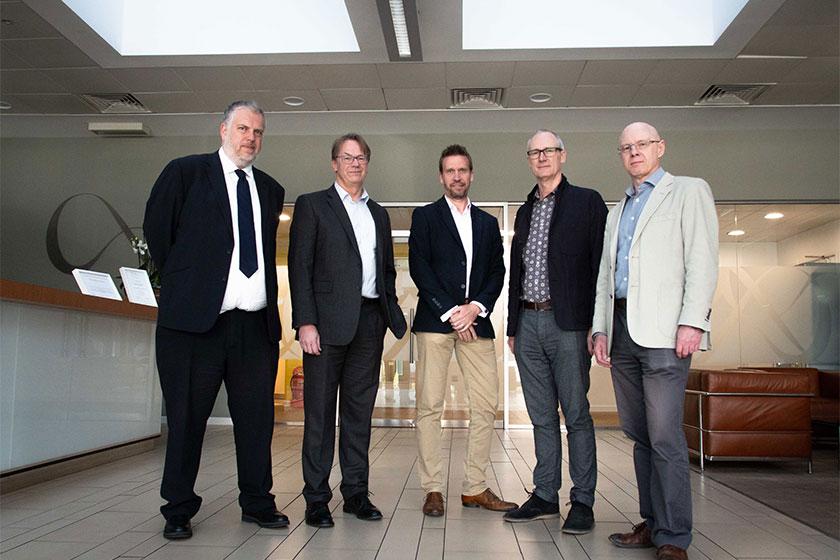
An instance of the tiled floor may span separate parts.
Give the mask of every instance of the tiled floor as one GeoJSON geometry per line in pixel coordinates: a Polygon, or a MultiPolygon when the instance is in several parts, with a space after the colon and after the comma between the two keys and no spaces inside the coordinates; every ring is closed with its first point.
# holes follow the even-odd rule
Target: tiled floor
{"type": "MultiPolygon", "coordinates": [[[[654,560],[653,550],[618,550],[608,543],[607,534],[628,529],[638,519],[630,444],[618,430],[598,430],[599,475],[595,531],[578,537],[561,534],[562,519],[513,525],[503,522],[500,514],[463,508],[459,501],[465,430],[445,430],[449,472],[447,512],[443,518],[424,518],[420,510],[423,496],[417,481],[414,431],[406,428],[374,428],[371,452],[371,499],[386,515],[382,522],[363,522],[342,513],[338,497],[332,501],[336,527],[317,530],[302,524],[305,505],[301,496],[300,449],[301,427],[277,427],[274,444],[274,491],[279,505],[292,520],[290,529],[269,530],[239,521],[233,443],[230,427],[212,427],[208,432],[198,487],[205,503],[193,521],[195,536],[190,540],[170,543],[161,537],[162,518],[158,515],[162,449],[58,479],[3,496],[0,505],[0,556],[3,560],[147,558],[151,560],[356,559],[528,559],[605,560],[609,559],[654,560]]],[[[695,527],[690,556],[693,560],[770,559],[800,559],[839,560],[840,543],[713,481],[692,472],[695,527]]],[[[507,499],[522,502],[530,485],[533,449],[531,432],[497,430],[492,451],[491,487],[507,499]]],[[[336,466],[331,482],[337,487],[340,477],[336,466]]]]}

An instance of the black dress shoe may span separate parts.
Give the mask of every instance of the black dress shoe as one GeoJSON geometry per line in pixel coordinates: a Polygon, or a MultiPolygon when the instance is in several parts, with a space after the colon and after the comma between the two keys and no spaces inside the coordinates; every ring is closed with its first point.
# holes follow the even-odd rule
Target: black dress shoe
{"type": "Polygon", "coordinates": [[[371,521],[376,520],[381,520],[383,516],[380,510],[370,502],[367,493],[361,493],[344,500],[343,512],[355,514],[358,519],[371,521]]]}
{"type": "Polygon", "coordinates": [[[261,528],[283,528],[289,526],[289,520],[287,516],[275,509],[273,510],[265,510],[261,512],[251,513],[242,512],[242,521],[254,523],[258,524],[261,528]]]}
{"type": "Polygon", "coordinates": [[[317,502],[307,506],[305,517],[306,524],[313,527],[322,528],[329,528],[334,526],[334,522],[327,503],[321,502],[317,502]]]}
{"type": "Polygon", "coordinates": [[[176,516],[166,521],[163,533],[164,538],[171,540],[176,540],[187,539],[193,536],[190,520],[185,516],[176,516]]]}

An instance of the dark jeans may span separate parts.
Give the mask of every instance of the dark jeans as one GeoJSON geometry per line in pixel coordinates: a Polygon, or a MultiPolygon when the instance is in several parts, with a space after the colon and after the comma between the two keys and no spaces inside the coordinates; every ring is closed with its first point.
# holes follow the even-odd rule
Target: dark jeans
{"type": "Polygon", "coordinates": [[[597,474],[595,436],[587,395],[590,384],[589,372],[591,362],[586,343],[587,331],[562,331],[556,324],[553,312],[522,309],[515,340],[515,355],[527,409],[534,428],[534,438],[537,463],[533,473],[534,493],[546,501],[557,503],[561,480],[562,448],[558,401],[565,419],[569,452],[569,470],[573,485],[570,494],[570,500],[593,506],[597,474]]]}
{"type": "Polygon", "coordinates": [[[368,454],[371,432],[371,420],[377,391],[385,328],[381,308],[376,300],[366,301],[362,304],[356,334],[348,345],[332,345],[321,343],[321,355],[304,354],[304,410],[305,420],[302,453],[302,464],[304,483],[303,494],[307,504],[330,501],[333,496],[328,481],[334,458],[336,401],[339,400],[339,460],[342,474],[341,493],[345,499],[361,493],[367,494],[369,469],[368,454]]]}
{"type": "Polygon", "coordinates": [[[176,516],[193,517],[200,507],[201,499],[194,491],[206,425],[222,382],[226,387],[235,440],[240,505],[243,511],[253,513],[275,508],[275,502],[272,494],[271,445],[274,423],[273,393],[278,361],[278,345],[269,341],[264,311],[249,312],[234,310],[220,315],[215,325],[207,333],[190,333],[158,326],[156,334],[156,358],[166,409],[168,433],[165,463],[160,495],[168,502],[160,508],[166,519],[176,516]]]}
{"type": "Polygon", "coordinates": [[[687,549],[691,541],[692,517],[691,495],[687,446],[682,426],[685,390],[691,358],[679,359],[672,348],[643,348],[632,340],[627,329],[626,310],[616,308],[611,352],[612,374],[618,410],[623,431],[634,443],[634,463],[639,493],[640,513],[652,530],[652,538],[657,547],[669,544],[687,549]]]}

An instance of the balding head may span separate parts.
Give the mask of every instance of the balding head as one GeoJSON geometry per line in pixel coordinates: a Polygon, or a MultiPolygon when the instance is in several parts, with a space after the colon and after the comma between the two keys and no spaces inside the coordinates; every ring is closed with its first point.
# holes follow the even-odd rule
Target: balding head
{"type": "Polygon", "coordinates": [[[624,168],[632,178],[633,185],[637,187],[649,176],[660,167],[660,160],[665,152],[665,142],[660,136],[656,128],[646,122],[635,122],[626,126],[619,137],[619,150],[624,168]]]}
{"type": "Polygon", "coordinates": [[[651,139],[658,139],[661,137],[655,127],[648,123],[644,122],[635,122],[626,126],[622,132],[619,139],[619,144],[625,144],[625,137],[631,136],[647,136],[651,139]]]}

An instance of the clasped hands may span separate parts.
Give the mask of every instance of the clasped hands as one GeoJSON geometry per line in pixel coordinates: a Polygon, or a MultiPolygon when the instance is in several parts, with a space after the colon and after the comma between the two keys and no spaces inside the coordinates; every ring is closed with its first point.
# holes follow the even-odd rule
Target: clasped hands
{"type": "Polygon", "coordinates": [[[474,327],[476,319],[480,313],[480,309],[477,306],[470,303],[457,306],[449,318],[449,323],[458,335],[460,340],[465,342],[469,342],[478,339],[474,327]]]}

